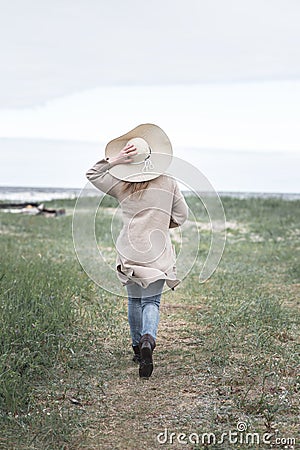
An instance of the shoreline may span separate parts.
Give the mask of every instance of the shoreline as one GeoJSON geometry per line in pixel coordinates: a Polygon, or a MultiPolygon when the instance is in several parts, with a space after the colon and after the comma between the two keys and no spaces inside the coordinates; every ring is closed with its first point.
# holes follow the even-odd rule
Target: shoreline
{"type": "MultiPolygon", "coordinates": [[[[0,186],[0,201],[13,201],[17,202],[24,201],[37,201],[35,202],[48,201],[62,199],[76,199],[80,193],[82,189],[78,188],[60,188],[42,187],[0,186]]],[[[300,193],[260,192],[243,192],[221,191],[216,193],[221,197],[227,197],[243,199],[252,198],[278,198],[286,200],[296,200],[300,199],[300,193]]],[[[87,192],[87,196],[98,196],[100,192],[92,188],[87,192]]],[[[181,191],[186,195],[194,195],[187,191],[181,191]]]]}

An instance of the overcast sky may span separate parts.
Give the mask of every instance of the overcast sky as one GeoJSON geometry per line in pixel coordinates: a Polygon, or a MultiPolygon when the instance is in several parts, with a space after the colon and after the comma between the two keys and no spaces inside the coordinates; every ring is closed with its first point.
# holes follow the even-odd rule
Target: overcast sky
{"type": "Polygon", "coordinates": [[[0,22],[0,142],[1,148],[0,185],[82,186],[85,171],[93,161],[94,151],[101,153],[106,142],[143,122],[157,123],[168,133],[178,156],[193,160],[202,169],[206,167],[219,190],[262,190],[300,191],[298,180],[292,169],[290,175],[282,178],[281,166],[271,153],[281,154],[286,174],[299,162],[300,144],[299,128],[300,110],[300,2],[293,0],[217,0],[153,1],[148,3],[132,0],[51,0],[42,2],[37,0],[0,0],[1,11],[0,22]],[[232,167],[240,158],[244,165],[246,153],[249,163],[248,181],[243,177],[221,176],[218,165],[232,167]],[[56,166],[73,156],[77,163],[70,176],[66,172],[60,178],[54,172],[56,166]],[[257,183],[264,173],[266,178],[262,184],[257,183]],[[256,172],[255,167],[261,165],[262,174],[256,172]],[[89,151],[83,152],[84,141],[89,151]],[[64,158],[60,158],[63,144],[64,158]],[[45,177],[36,176],[42,171],[45,177]],[[56,152],[58,140],[60,151],[56,152]],[[8,171],[14,166],[13,174],[8,171]]]}

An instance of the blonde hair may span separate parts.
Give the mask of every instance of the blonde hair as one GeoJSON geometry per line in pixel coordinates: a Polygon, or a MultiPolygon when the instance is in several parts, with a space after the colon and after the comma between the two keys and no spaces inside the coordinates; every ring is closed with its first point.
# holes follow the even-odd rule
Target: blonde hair
{"type": "Polygon", "coordinates": [[[147,180],[149,181],[137,182],[131,182],[123,181],[123,184],[122,189],[124,193],[127,192],[130,194],[133,194],[139,192],[141,196],[143,190],[147,189],[149,185],[152,180],[147,180]]]}

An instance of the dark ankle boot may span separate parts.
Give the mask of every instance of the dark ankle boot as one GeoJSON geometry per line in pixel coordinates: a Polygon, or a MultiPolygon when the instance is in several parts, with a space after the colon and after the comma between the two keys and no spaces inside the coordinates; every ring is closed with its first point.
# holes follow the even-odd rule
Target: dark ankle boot
{"type": "Polygon", "coordinates": [[[132,344],[133,352],[134,350],[134,355],[132,359],[133,362],[138,363],[141,361],[140,349],[139,345],[133,346],[132,344]]]}
{"type": "Polygon", "coordinates": [[[156,345],[155,341],[152,335],[148,334],[146,334],[141,337],[140,342],[140,355],[141,357],[139,371],[139,376],[142,378],[148,378],[151,376],[153,369],[153,364],[152,353],[156,345]]]}

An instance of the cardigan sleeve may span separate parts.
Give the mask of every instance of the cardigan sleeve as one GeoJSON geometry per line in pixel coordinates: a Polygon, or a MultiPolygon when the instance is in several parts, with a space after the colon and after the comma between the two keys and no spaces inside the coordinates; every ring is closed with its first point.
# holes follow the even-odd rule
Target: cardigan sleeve
{"type": "Polygon", "coordinates": [[[121,181],[114,177],[108,172],[111,165],[107,159],[102,159],[86,172],[86,176],[89,181],[97,188],[102,191],[112,196],[116,197],[118,191],[117,186],[121,181]]]}
{"type": "Polygon", "coordinates": [[[174,228],[180,226],[187,220],[188,216],[188,206],[184,198],[183,194],[182,194],[176,181],[175,180],[175,185],[171,215],[170,223],[169,228],[174,228]]]}

